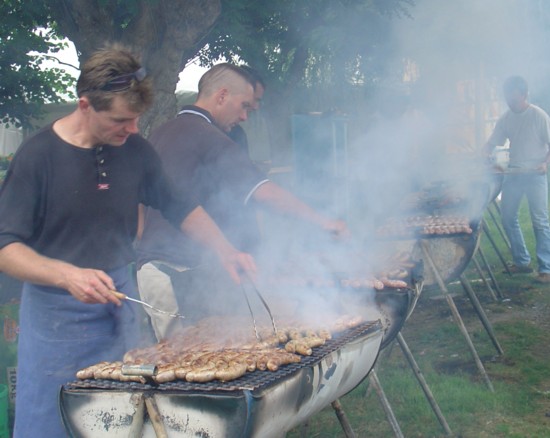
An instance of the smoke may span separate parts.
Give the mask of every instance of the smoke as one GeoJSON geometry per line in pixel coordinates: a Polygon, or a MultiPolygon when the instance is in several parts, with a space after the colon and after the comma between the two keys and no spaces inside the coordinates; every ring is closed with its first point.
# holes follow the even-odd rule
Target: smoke
{"type": "Polygon", "coordinates": [[[439,181],[452,181],[455,189],[462,197],[471,189],[471,182],[483,178],[485,171],[482,161],[481,150],[499,116],[506,110],[501,91],[501,85],[506,77],[519,74],[525,77],[530,85],[532,101],[544,107],[548,89],[549,58],[547,54],[548,30],[543,26],[550,13],[550,8],[540,1],[499,0],[442,2],[435,0],[418,0],[410,12],[412,17],[393,20],[391,33],[393,65],[400,65],[404,70],[401,82],[395,83],[392,78],[384,82],[362,112],[350,114],[349,169],[352,204],[350,216],[355,228],[361,232],[364,224],[382,219],[407,202],[407,195],[439,181]]]}
{"type": "MultiPolygon", "coordinates": [[[[520,74],[530,83],[532,100],[544,106],[543,97],[548,94],[549,58],[546,53],[548,33],[544,26],[549,10],[541,1],[500,0],[443,2],[436,0],[418,0],[410,11],[412,16],[391,20],[391,49],[380,63],[386,65],[401,65],[405,70],[400,83],[396,83],[392,75],[361,105],[347,115],[348,129],[344,155],[336,138],[342,114],[299,120],[300,124],[320,125],[305,134],[294,145],[298,195],[318,207],[331,204],[329,211],[347,219],[360,249],[366,249],[361,243],[370,238],[377,225],[393,214],[405,213],[412,195],[466,199],[463,212],[471,217],[479,214],[489,191],[484,179],[486,175],[480,152],[497,119],[507,108],[501,96],[501,84],[507,76],[520,74]],[[324,125],[329,127],[329,142],[334,149],[324,146],[318,135],[324,125]],[[308,138],[312,147],[303,147],[308,138]]],[[[378,268],[379,256],[372,254],[359,258],[336,250],[330,243],[317,238],[313,247],[319,252],[331,252],[333,256],[328,264],[311,257],[291,265],[296,271],[321,279],[338,270],[368,276],[378,268]]],[[[280,261],[282,254],[311,254],[311,247],[300,245],[312,231],[288,222],[285,227],[272,227],[267,234],[274,232],[277,257],[271,253],[266,258],[280,261]],[[293,243],[282,243],[289,238],[293,243]]],[[[332,307],[331,297],[339,295],[334,292],[320,295],[315,307],[332,307]]],[[[312,288],[306,294],[309,300],[312,288]]]]}
{"type": "MultiPolygon", "coordinates": [[[[258,259],[261,268],[259,286],[278,316],[284,313],[301,315],[303,319],[323,320],[358,308],[357,303],[372,303],[372,296],[361,290],[356,294],[357,301],[349,296],[343,301],[334,274],[342,273],[364,279],[385,268],[376,250],[366,255],[364,242],[380,222],[407,204],[409,195],[442,180],[452,180],[450,188],[467,197],[478,172],[479,150],[487,138],[497,117],[506,109],[500,93],[502,81],[511,74],[522,74],[529,82],[533,99],[540,98],[547,94],[549,58],[545,52],[548,33],[544,28],[546,12],[545,2],[531,0],[463,0],[452,2],[436,0],[416,0],[410,16],[391,20],[391,49],[381,64],[407,67],[400,83],[390,80],[365,102],[347,115],[347,129],[341,129],[343,116],[301,120],[302,125],[320,125],[305,133],[301,141],[308,141],[312,148],[293,149],[299,156],[295,164],[296,185],[288,184],[289,189],[317,208],[348,220],[357,247],[340,247],[329,238],[323,238],[312,226],[278,217],[273,211],[262,215],[260,224],[265,241],[258,259]],[[328,145],[316,136],[326,126],[328,145]],[[334,141],[342,134],[347,137],[343,144],[334,141]]],[[[220,298],[201,299],[205,306],[222,308],[228,313],[247,314],[248,310],[239,286],[227,285],[220,298]]],[[[265,322],[266,313],[256,301],[255,310],[265,322]]],[[[254,144],[250,144],[252,155],[258,150],[254,144]]],[[[449,196],[449,192],[434,192],[445,196],[449,196]]]]}
{"type": "Polygon", "coordinates": [[[525,75],[528,80],[537,82],[548,66],[545,38],[544,19],[545,9],[544,2],[533,0],[486,0],[482,2],[471,0],[462,0],[454,2],[439,2],[435,0],[418,0],[412,12],[413,20],[392,21],[396,40],[400,46],[400,53],[415,60],[420,67],[420,74],[433,87],[438,88],[460,80],[476,78],[480,75],[503,77],[512,74],[525,75]]]}
{"type": "MultiPolygon", "coordinates": [[[[398,47],[397,56],[413,62],[417,69],[415,81],[410,84],[410,91],[419,106],[425,110],[451,119],[453,112],[460,111],[459,104],[475,106],[477,125],[484,119],[497,117],[504,108],[501,98],[501,86],[505,78],[511,75],[523,75],[530,85],[532,98],[541,104],[548,92],[550,59],[547,55],[549,32],[547,26],[550,10],[546,2],[537,0],[463,0],[452,2],[439,2],[435,0],[418,0],[412,11],[412,19],[393,21],[393,37],[398,47]],[[501,104],[499,109],[489,108],[495,100],[501,104]],[[465,83],[469,83],[471,89],[459,90],[465,83]]],[[[483,142],[488,131],[479,126],[480,131],[475,139],[476,143],[483,142]]]]}

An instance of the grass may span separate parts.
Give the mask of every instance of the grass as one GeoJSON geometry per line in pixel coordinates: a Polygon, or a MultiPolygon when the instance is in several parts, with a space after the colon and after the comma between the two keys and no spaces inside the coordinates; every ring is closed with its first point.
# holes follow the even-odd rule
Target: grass
{"type": "MultiPolygon", "coordinates": [[[[550,437],[550,286],[535,284],[529,275],[510,276],[502,273],[503,265],[486,238],[482,237],[481,246],[497,279],[505,299],[495,302],[481,282],[471,282],[492,325],[497,338],[504,351],[504,355],[499,355],[459,285],[448,285],[478,353],[495,389],[494,393],[489,391],[477,368],[463,336],[455,323],[445,300],[433,298],[437,291],[423,292],[415,310],[402,332],[448,424],[456,437],[494,438],[550,437]]],[[[406,437],[438,437],[447,436],[431,409],[398,344],[393,342],[381,355],[376,364],[376,371],[402,431],[406,437]]],[[[376,393],[367,380],[340,400],[357,437],[394,437],[376,393]]],[[[345,435],[332,409],[328,408],[310,418],[307,428],[301,427],[288,433],[287,438],[339,438],[345,435]]],[[[526,205],[522,205],[520,219],[528,247],[533,255],[534,240],[526,205]]],[[[487,224],[503,255],[509,261],[509,251],[488,215],[487,224]]],[[[475,279],[478,274],[469,266],[465,273],[468,278],[475,279]]]]}

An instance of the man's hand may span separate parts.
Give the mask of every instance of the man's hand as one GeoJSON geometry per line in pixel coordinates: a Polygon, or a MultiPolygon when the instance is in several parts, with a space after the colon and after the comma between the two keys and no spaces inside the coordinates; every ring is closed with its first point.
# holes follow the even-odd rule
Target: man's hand
{"type": "Polygon", "coordinates": [[[254,260],[251,255],[237,251],[226,238],[216,224],[201,206],[198,206],[184,219],[180,227],[183,232],[204,246],[210,249],[218,256],[221,263],[224,268],[229,274],[236,284],[240,284],[240,277],[239,272],[244,272],[248,275],[254,275],[256,271],[256,266],[254,260]]]}
{"type": "Polygon", "coordinates": [[[223,267],[229,274],[234,282],[237,284],[241,284],[240,272],[254,279],[257,269],[254,258],[249,254],[236,251],[232,251],[228,253],[220,254],[220,260],[223,267]]]}
{"type": "Polygon", "coordinates": [[[62,280],[58,286],[65,289],[78,300],[84,303],[91,304],[104,304],[111,302],[117,305],[121,305],[120,300],[110,292],[116,289],[113,280],[103,271],[92,269],[85,269],[66,264],[63,270],[62,280]]]}
{"type": "Polygon", "coordinates": [[[328,232],[333,236],[340,239],[345,239],[350,238],[351,234],[349,230],[345,221],[339,220],[328,220],[323,224],[323,229],[328,232]]]}
{"type": "Polygon", "coordinates": [[[0,250],[0,270],[17,279],[40,285],[55,287],[66,290],[78,300],[85,303],[103,303],[111,302],[117,305],[121,304],[117,298],[108,291],[115,289],[113,280],[104,272],[99,270],[80,268],[64,261],[43,256],[21,242],[13,242],[0,250]]]}
{"type": "Polygon", "coordinates": [[[534,169],[538,173],[544,174],[547,173],[548,169],[548,164],[547,162],[543,162],[541,165],[534,169]]]}

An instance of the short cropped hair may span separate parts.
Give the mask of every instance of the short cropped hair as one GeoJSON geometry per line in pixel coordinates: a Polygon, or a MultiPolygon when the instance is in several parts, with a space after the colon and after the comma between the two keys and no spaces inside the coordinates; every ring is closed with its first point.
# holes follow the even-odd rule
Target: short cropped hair
{"type": "Polygon", "coordinates": [[[198,86],[198,98],[210,96],[223,87],[227,87],[233,93],[243,93],[247,84],[251,85],[254,89],[255,85],[255,81],[246,71],[239,67],[229,63],[221,63],[215,65],[211,68],[200,78],[198,86]]]}
{"type": "Polygon", "coordinates": [[[153,103],[153,88],[151,79],[146,77],[141,80],[131,79],[128,88],[118,91],[113,91],[108,89],[109,82],[121,76],[135,73],[142,67],[135,56],[127,49],[119,45],[114,45],[100,49],[95,52],[83,63],[77,85],[77,93],[78,97],[87,96],[93,108],[97,111],[110,110],[114,96],[121,96],[127,103],[130,110],[141,114],[153,103]]]}
{"type": "Polygon", "coordinates": [[[240,65],[239,67],[245,71],[251,77],[254,82],[254,87],[255,89],[258,84],[261,85],[264,90],[266,89],[266,84],[262,77],[257,70],[247,65],[240,65]]]}
{"type": "Polygon", "coordinates": [[[504,81],[503,88],[503,92],[507,95],[515,91],[519,92],[523,96],[527,96],[528,92],[528,86],[527,82],[523,77],[519,76],[511,76],[504,81]]]}

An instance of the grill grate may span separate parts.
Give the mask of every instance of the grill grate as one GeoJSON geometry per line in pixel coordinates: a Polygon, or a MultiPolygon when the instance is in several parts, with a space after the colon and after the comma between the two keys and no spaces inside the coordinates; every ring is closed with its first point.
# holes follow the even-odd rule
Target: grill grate
{"type": "Polygon", "coordinates": [[[214,381],[203,383],[186,382],[180,380],[159,384],[152,381],[144,384],[136,382],[125,382],[96,379],[80,380],[64,384],[64,390],[91,389],[97,389],[141,392],[146,391],[196,391],[200,392],[209,391],[229,391],[254,390],[271,385],[305,367],[310,367],[318,363],[326,356],[352,341],[361,337],[382,329],[381,321],[371,321],[346,331],[328,341],[322,346],[314,348],[311,356],[302,356],[301,362],[282,366],[276,371],[263,371],[257,370],[229,382],[214,381]]]}
{"type": "Polygon", "coordinates": [[[424,232],[424,227],[411,227],[404,232],[389,233],[383,234],[378,234],[373,237],[372,240],[377,241],[393,241],[427,239],[429,240],[434,239],[447,239],[461,237],[469,240],[471,239],[475,240],[480,229],[481,220],[476,219],[469,222],[471,232],[462,231],[449,233],[443,233],[439,234],[435,232],[431,233],[424,232]]]}

